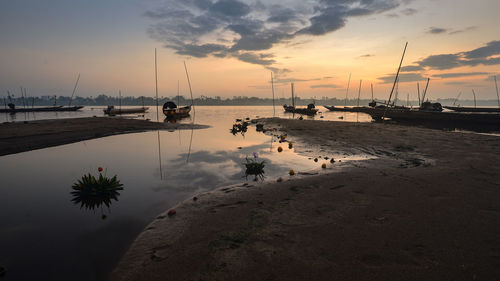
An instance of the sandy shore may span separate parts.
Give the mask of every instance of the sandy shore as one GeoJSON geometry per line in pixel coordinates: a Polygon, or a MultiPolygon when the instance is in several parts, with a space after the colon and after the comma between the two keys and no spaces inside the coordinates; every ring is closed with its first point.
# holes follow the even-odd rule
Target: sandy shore
{"type": "Polygon", "coordinates": [[[159,123],[143,120],[120,118],[94,117],[87,118],[61,119],[23,122],[12,122],[0,124],[0,156],[65,144],[117,134],[129,133],[160,129],[162,130],[183,129],[197,129],[206,128],[209,126],[173,123],[159,123]]]}
{"type": "Polygon", "coordinates": [[[346,163],[337,161],[315,175],[285,176],[283,182],[248,183],[221,188],[197,196],[197,200],[189,199],[175,207],[177,214],[170,217],[165,213],[157,217],[135,241],[112,274],[109,280],[500,280],[500,138],[496,136],[450,132],[386,124],[307,121],[268,119],[263,121],[268,128],[277,126],[295,142],[295,149],[312,156],[327,155],[340,152],[344,155],[367,154],[376,159],[346,163]]]}

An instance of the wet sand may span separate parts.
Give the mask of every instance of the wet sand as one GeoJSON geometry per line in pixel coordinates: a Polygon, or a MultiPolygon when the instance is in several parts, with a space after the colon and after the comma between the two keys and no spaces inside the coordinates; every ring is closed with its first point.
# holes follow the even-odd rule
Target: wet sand
{"type": "Polygon", "coordinates": [[[334,154],[351,155],[363,153],[376,158],[363,161],[330,163],[325,160],[328,167],[305,175],[283,176],[283,183],[271,180],[261,183],[252,182],[220,188],[188,199],[174,208],[178,212],[170,218],[166,212],[158,216],[138,237],[111,275],[110,280],[499,280],[500,273],[500,137],[466,133],[449,132],[388,124],[333,122],[268,119],[263,121],[266,128],[280,128],[294,144],[295,149],[312,157],[327,156],[334,154]]]}
{"type": "Polygon", "coordinates": [[[163,130],[186,129],[197,129],[206,128],[209,126],[173,123],[159,123],[143,120],[120,118],[96,117],[91,117],[87,118],[61,119],[23,122],[7,122],[0,124],[0,156],[5,155],[60,145],[107,136],[118,134],[131,133],[159,129],[163,130]]]}

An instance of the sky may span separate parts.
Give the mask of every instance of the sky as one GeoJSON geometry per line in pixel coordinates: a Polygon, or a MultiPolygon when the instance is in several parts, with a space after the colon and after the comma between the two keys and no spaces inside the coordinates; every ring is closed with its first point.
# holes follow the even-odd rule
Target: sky
{"type": "Polygon", "coordinates": [[[188,66],[194,96],[244,96],[271,97],[271,72],[277,97],[290,97],[290,82],[295,82],[295,93],[302,98],[344,98],[350,76],[349,97],[356,98],[361,83],[360,98],[370,98],[373,84],[375,98],[386,99],[389,95],[405,44],[408,43],[399,82],[400,98],[417,100],[417,81],[424,89],[427,78],[431,79],[427,96],[431,99],[454,98],[461,92],[461,99],[472,99],[472,88],[479,99],[496,99],[494,76],[500,79],[500,16],[500,1],[495,0],[205,0],[0,0],[0,96],[6,96],[8,92],[20,96],[20,87],[27,88],[27,96],[60,95],[70,96],[77,77],[81,73],[77,95],[87,97],[102,94],[117,96],[120,89],[124,96],[155,96],[154,53],[156,47],[158,58],[158,83],[160,96],[176,96],[178,82],[181,95],[188,96],[189,92],[183,62],[188,66]]]}

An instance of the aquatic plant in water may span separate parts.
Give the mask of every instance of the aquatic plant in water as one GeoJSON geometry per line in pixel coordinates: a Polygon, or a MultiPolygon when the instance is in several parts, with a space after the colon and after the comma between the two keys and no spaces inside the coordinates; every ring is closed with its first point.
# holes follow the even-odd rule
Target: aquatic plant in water
{"type": "MultiPolygon", "coordinates": [[[[121,194],[117,191],[123,190],[123,184],[121,184],[116,175],[110,178],[100,172],[104,169],[98,167],[99,175],[97,178],[91,174],[83,175],[82,178],[72,185],[72,189],[71,193],[73,197],[71,201],[76,205],[80,204],[80,208],[84,208],[90,210],[94,210],[101,207],[101,214],[103,205],[109,208],[113,200],[118,201],[118,196],[121,194]]],[[[107,217],[102,213],[102,219],[107,217]]]]}
{"type": "Polygon", "coordinates": [[[249,175],[253,175],[254,176],[254,180],[256,181],[260,178],[262,181],[264,178],[264,172],[265,162],[264,160],[260,162],[256,160],[257,158],[257,153],[254,153],[254,158],[252,159],[248,159],[250,158],[246,157],[246,163],[244,163],[244,164],[246,168],[245,172],[245,176],[247,179],[249,175]]]}

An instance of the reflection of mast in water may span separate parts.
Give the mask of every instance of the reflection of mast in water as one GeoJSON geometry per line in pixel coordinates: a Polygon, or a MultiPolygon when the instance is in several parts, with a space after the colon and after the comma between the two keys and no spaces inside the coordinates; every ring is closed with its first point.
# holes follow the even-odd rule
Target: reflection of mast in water
{"type": "Polygon", "coordinates": [[[157,66],[157,51],[155,47],[155,84],[156,104],[156,111],[158,127],[157,133],[158,139],[158,150],[159,164],[160,178],[161,180],[163,176],[162,171],[161,152],[160,137],[159,124],[158,103],[158,85],[157,66]]]}
{"type": "Polygon", "coordinates": [[[190,93],[191,101],[191,106],[193,109],[193,116],[191,126],[192,124],[191,132],[189,148],[187,157],[186,162],[187,164],[189,161],[189,159],[191,151],[193,137],[194,131],[194,127],[196,112],[194,105],[194,103],[192,89],[190,82],[190,80],[186,64],[184,61],[184,65],[188,83],[190,93]]]}

